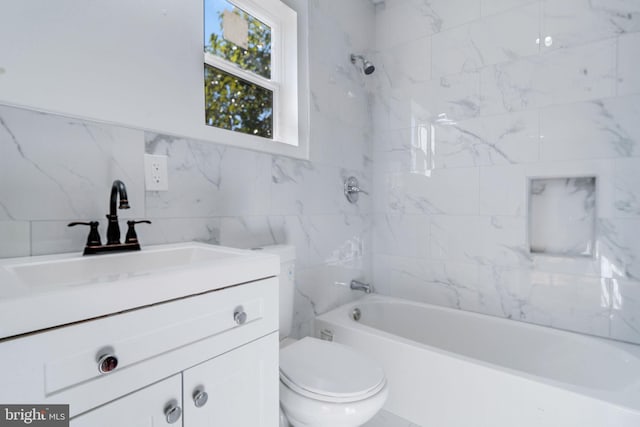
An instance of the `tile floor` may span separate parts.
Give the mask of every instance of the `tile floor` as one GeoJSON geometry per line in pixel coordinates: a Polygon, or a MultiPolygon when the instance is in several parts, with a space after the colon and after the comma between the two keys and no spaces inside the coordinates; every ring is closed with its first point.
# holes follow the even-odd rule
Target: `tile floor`
{"type": "Polygon", "coordinates": [[[365,427],[422,427],[410,422],[390,412],[382,410],[370,421],[362,426],[365,427]]]}

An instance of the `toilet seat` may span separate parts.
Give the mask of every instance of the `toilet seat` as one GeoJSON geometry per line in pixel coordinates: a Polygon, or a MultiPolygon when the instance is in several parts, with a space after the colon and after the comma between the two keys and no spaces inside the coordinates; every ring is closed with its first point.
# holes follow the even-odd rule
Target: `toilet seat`
{"type": "Polygon", "coordinates": [[[283,348],[280,352],[280,380],[287,387],[298,394],[315,400],[338,403],[345,403],[363,400],[375,395],[386,386],[386,380],[383,370],[374,362],[367,357],[357,353],[350,348],[338,343],[325,341],[310,337],[306,337],[295,343],[283,348]]]}

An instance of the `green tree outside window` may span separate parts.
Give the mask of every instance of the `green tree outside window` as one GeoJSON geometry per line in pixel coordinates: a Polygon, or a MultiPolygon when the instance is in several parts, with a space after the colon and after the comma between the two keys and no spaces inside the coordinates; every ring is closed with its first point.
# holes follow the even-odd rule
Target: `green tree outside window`
{"type": "MultiPolygon", "coordinates": [[[[204,76],[205,102],[205,119],[207,125],[273,139],[273,91],[244,80],[217,68],[205,64],[204,76]]],[[[221,57],[243,69],[267,78],[271,76],[271,29],[266,25],[249,14],[225,1],[226,0],[205,2],[205,31],[209,33],[209,39],[205,41],[205,52],[221,57]],[[230,11],[248,22],[247,49],[239,46],[224,38],[222,33],[224,10],[230,11]],[[209,17],[217,22],[207,21],[209,17]]]]}

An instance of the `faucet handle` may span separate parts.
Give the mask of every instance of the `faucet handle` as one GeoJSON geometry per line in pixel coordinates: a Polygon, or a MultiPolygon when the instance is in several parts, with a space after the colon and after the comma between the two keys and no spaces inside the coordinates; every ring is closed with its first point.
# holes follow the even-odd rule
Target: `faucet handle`
{"type": "Polygon", "coordinates": [[[100,235],[98,230],[99,222],[97,221],[92,221],[90,222],[72,222],[68,224],[68,227],[73,227],[79,225],[85,225],[90,227],[90,231],[87,240],[86,247],[98,247],[102,245],[100,235]]]}
{"type": "Polygon", "coordinates": [[[125,244],[130,244],[139,243],[138,241],[137,234],[135,230],[135,225],[138,224],[143,223],[148,224],[152,224],[152,222],[148,220],[143,220],[135,221],[129,220],[128,222],[127,220],[128,228],[128,229],[125,240],[125,244]]]}

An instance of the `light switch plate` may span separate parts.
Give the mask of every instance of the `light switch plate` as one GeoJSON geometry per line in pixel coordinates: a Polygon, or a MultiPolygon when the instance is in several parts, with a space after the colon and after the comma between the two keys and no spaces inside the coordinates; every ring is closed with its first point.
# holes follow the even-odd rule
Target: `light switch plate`
{"type": "Polygon", "coordinates": [[[168,191],[168,177],[167,156],[163,155],[155,155],[145,154],[144,160],[145,168],[145,185],[147,191],[168,191]]]}

